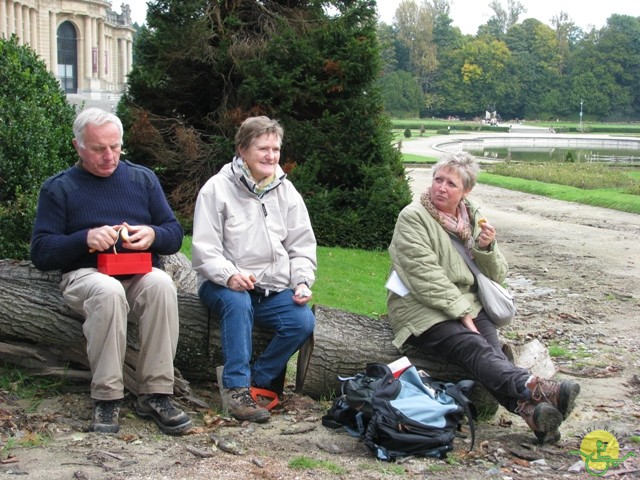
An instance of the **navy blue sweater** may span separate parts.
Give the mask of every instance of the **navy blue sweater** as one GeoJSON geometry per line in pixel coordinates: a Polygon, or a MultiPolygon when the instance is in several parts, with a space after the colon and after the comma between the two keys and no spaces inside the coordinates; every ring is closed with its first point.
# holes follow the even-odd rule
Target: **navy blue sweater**
{"type": "MultiPolygon", "coordinates": [[[[180,249],[183,237],[183,230],[172,211],[155,174],[148,168],[121,160],[116,170],[108,177],[95,176],[76,165],[46,180],[40,190],[37,213],[31,243],[31,260],[39,270],[59,270],[66,272],[80,268],[97,266],[97,253],[88,253],[87,236],[90,229],[106,225],[118,225],[126,222],[131,225],[149,225],[155,230],[155,241],[148,251],[152,253],[154,267],[159,265],[159,255],[167,255],[175,253],[180,249]]],[[[125,251],[117,244],[118,252],[125,251]]]]}

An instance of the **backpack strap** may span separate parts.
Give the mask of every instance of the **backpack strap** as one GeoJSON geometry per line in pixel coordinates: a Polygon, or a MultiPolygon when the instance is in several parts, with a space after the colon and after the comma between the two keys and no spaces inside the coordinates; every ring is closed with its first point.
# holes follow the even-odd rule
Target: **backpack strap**
{"type": "Polygon", "coordinates": [[[454,384],[446,384],[445,388],[445,392],[456,400],[457,403],[464,409],[466,417],[467,417],[472,441],[469,451],[473,450],[475,443],[475,426],[474,419],[477,415],[477,414],[474,404],[469,400],[468,396],[474,387],[475,383],[473,380],[462,380],[454,384]]]}
{"type": "Polygon", "coordinates": [[[335,398],[327,414],[322,417],[322,425],[332,429],[338,429],[343,427],[348,422],[345,418],[350,412],[350,408],[346,401],[345,396],[342,395],[335,398]]]}
{"type": "Polygon", "coordinates": [[[335,399],[331,407],[326,415],[322,416],[321,420],[323,426],[333,429],[344,429],[350,436],[358,438],[363,438],[366,430],[367,420],[363,412],[359,412],[350,406],[346,400],[346,396],[342,395],[335,399]]]}

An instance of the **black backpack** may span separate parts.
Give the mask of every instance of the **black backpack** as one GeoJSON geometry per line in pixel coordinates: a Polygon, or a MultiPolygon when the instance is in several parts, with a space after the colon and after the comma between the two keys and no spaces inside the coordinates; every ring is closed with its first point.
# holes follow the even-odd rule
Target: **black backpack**
{"type": "Polygon", "coordinates": [[[473,422],[476,410],[468,398],[475,382],[465,379],[455,384],[436,380],[411,366],[396,378],[386,364],[374,363],[367,365],[365,372],[343,380],[341,397],[337,397],[322,423],[331,428],[342,427],[352,435],[362,437],[369,450],[380,460],[391,461],[401,457],[415,455],[442,458],[453,449],[453,440],[466,414],[472,437],[471,450],[475,440],[475,430],[473,422]]]}
{"type": "Polygon", "coordinates": [[[374,413],[372,403],[373,394],[389,370],[385,364],[377,363],[368,363],[364,371],[350,377],[339,377],[341,384],[341,395],[335,398],[331,407],[322,420],[323,425],[330,428],[343,428],[354,437],[364,437],[367,426],[374,413]]]}

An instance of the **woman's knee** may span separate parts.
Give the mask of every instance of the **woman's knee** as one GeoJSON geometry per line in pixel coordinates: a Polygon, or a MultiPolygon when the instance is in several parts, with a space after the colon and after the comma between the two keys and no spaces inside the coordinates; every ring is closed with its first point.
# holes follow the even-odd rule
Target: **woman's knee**
{"type": "Polygon", "coordinates": [[[315,328],[315,317],[313,313],[309,307],[305,307],[302,312],[298,315],[296,320],[292,328],[296,330],[296,334],[301,337],[306,338],[310,336],[313,332],[315,328]]]}
{"type": "Polygon", "coordinates": [[[247,310],[251,309],[251,300],[248,292],[244,291],[235,291],[229,288],[214,284],[210,281],[206,281],[201,286],[198,292],[200,299],[211,309],[215,311],[221,312],[225,309],[231,308],[236,309],[247,310]]]}

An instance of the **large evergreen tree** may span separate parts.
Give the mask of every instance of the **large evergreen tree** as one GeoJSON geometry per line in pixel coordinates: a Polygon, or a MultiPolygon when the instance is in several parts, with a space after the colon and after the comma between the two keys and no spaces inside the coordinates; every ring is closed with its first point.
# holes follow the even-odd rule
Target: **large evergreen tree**
{"type": "Polygon", "coordinates": [[[263,113],[280,121],[286,130],[281,162],[306,201],[320,245],[366,248],[387,248],[398,212],[410,199],[410,191],[399,153],[391,145],[391,127],[383,109],[377,81],[381,69],[380,50],[377,39],[375,0],[322,1],[318,0],[232,0],[224,2],[201,0],[159,0],[149,3],[147,26],[140,33],[136,51],[138,61],[129,77],[128,92],[119,110],[128,127],[125,142],[130,157],[155,168],[170,196],[170,200],[187,226],[199,187],[224,164],[232,160],[234,131],[247,116],[263,113]]]}

